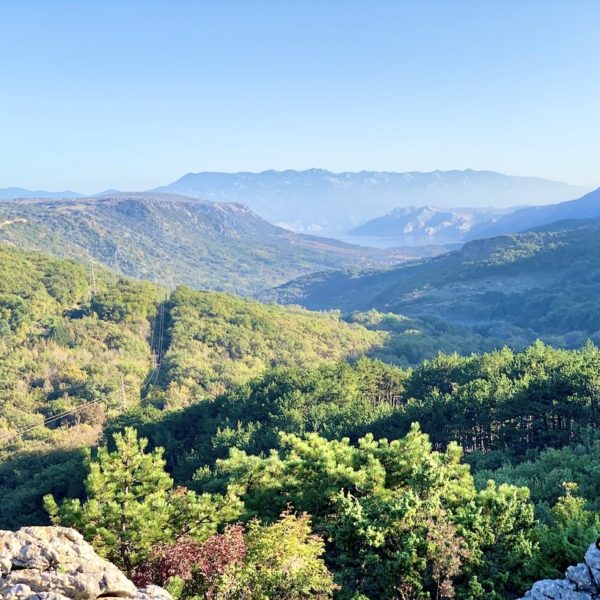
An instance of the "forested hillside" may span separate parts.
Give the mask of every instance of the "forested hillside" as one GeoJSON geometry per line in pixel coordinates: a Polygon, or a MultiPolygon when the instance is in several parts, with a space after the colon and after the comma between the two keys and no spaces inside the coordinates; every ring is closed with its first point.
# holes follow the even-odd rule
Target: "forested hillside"
{"type": "MultiPolygon", "coordinates": [[[[440,355],[413,368],[402,368],[377,360],[363,358],[351,364],[340,362],[315,368],[276,367],[242,385],[233,387],[210,403],[200,402],[182,412],[166,414],[164,420],[145,426],[143,430],[155,443],[166,447],[166,458],[181,480],[190,480],[195,467],[212,464],[216,458],[225,456],[231,446],[254,453],[263,452],[277,445],[278,432],[283,431],[300,435],[313,431],[330,438],[350,437],[354,441],[368,432],[391,439],[405,436],[414,421],[428,434],[435,449],[442,450],[452,442],[458,442],[477,469],[519,464],[535,457],[545,448],[583,448],[593,441],[600,426],[600,351],[590,343],[579,350],[558,350],[539,342],[520,352],[506,349],[463,357],[456,354],[440,355]]],[[[553,479],[553,501],[562,493],[560,483],[553,479]]]]}
{"type": "MultiPolygon", "coordinates": [[[[152,402],[168,408],[178,408],[217,394],[276,365],[315,366],[321,362],[360,356],[383,344],[387,334],[344,322],[335,315],[265,305],[218,293],[179,288],[173,293],[151,283],[124,279],[106,270],[0,247],[0,363],[2,391],[1,434],[4,444],[48,444],[61,432],[61,425],[78,424],[101,424],[112,409],[119,411],[152,402]],[[60,416],[84,404],[87,410],[60,416]],[[28,428],[25,435],[12,437],[23,428],[28,428]],[[44,419],[52,419],[51,427],[43,427],[44,419]]],[[[75,441],[72,434],[66,442],[75,441]]]]}
{"type": "MultiPolygon", "coordinates": [[[[138,495],[126,530],[115,536],[96,527],[105,520],[96,503],[118,501],[101,481],[126,481],[125,459],[141,451],[132,429],[102,452],[91,462],[86,491],[55,485],[46,505],[56,522],[80,527],[106,555],[144,581],[165,584],[188,599],[209,585],[224,592],[237,585],[239,578],[189,578],[178,556],[197,556],[219,542],[220,560],[234,570],[237,544],[253,546],[256,528],[273,527],[289,536],[270,538],[278,552],[303,552],[306,531],[320,544],[322,561],[312,567],[339,597],[397,598],[396,589],[428,596],[451,591],[458,598],[515,598],[537,578],[558,575],[600,532],[593,458],[597,453],[596,432],[599,424],[596,406],[600,352],[591,345],[580,351],[559,351],[539,344],[520,354],[504,351],[467,358],[446,355],[409,370],[363,359],[353,366],[342,363],[311,369],[281,366],[211,401],[199,402],[181,411],[159,411],[149,406],[119,416],[108,425],[107,438],[129,424],[166,451],[154,455],[151,472],[142,463],[132,476],[154,484],[157,495],[138,495]],[[176,536],[190,510],[202,519],[186,534],[208,546],[190,546],[176,536]],[[241,520],[248,529],[233,547],[218,535],[233,535],[227,524],[241,520]],[[130,567],[118,555],[119,540],[137,540],[130,567]],[[553,462],[548,446],[565,458],[575,452],[561,473],[547,468],[553,462]],[[526,473],[534,488],[515,487],[510,475],[526,473]],[[156,519],[147,512],[160,496],[167,505],[156,519]],[[462,439],[474,472],[473,478],[460,449],[450,438],[462,439]],[[60,499],[65,496],[89,498],[84,504],[60,499]],[[173,480],[164,479],[162,457],[173,480]],[[308,529],[291,526],[299,517],[308,529]],[[423,418],[421,428],[411,422],[416,415],[423,418]],[[503,484],[486,481],[495,474],[503,484]],[[153,524],[167,520],[161,530],[153,524]],[[173,484],[179,492],[167,495],[173,484]]],[[[4,496],[5,518],[22,519],[14,490],[4,496]]],[[[73,464],[54,463],[52,474],[74,473],[73,464]]],[[[19,488],[19,479],[14,473],[4,480],[9,488],[19,488]]],[[[81,479],[87,469],[79,464],[81,479]]]]}
{"type": "Polygon", "coordinates": [[[600,225],[598,221],[570,221],[558,223],[532,232],[469,242],[462,249],[435,258],[419,261],[385,270],[356,273],[320,273],[293,281],[263,296],[287,304],[299,304],[312,309],[339,309],[346,313],[373,309],[422,319],[433,318],[461,328],[469,334],[477,334],[519,347],[532,342],[538,337],[552,343],[574,347],[583,344],[587,338],[599,341],[600,313],[596,299],[600,291],[600,225]]]}
{"type": "MultiPolygon", "coordinates": [[[[52,522],[77,528],[97,549],[140,583],[165,585],[178,599],[244,597],[241,590],[253,589],[270,598],[456,598],[461,599],[515,598],[539,577],[559,575],[600,532],[597,463],[600,420],[600,351],[590,343],[579,350],[558,350],[539,342],[520,352],[505,349],[467,356],[449,353],[409,366],[442,345],[458,346],[461,330],[435,322],[370,311],[354,314],[349,324],[336,313],[316,313],[181,287],[171,291],[151,283],[128,279],[99,268],[4,247],[0,248],[0,484],[0,527],[52,522]]],[[[487,337],[463,338],[463,354],[487,337]]]]}
{"type": "Polygon", "coordinates": [[[139,403],[142,387],[152,364],[151,349],[147,342],[150,332],[150,320],[155,316],[158,304],[164,297],[164,291],[149,283],[121,280],[107,271],[95,270],[93,279],[89,267],[69,261],[59,261],[2,247],[0,251],[0,371],[1,441],[3,451],[24,445],[30,450],[49,446],[80,446],[96,441],[108,412],[119,407],[139,403]],[[78,425],[67,434],[67,425],[78,425]],[[86,409],[74,411],[84,405],[86,409]]]}
{"type": "Polygon", "coordinates": [[[174,195],[136,193],[96,198],[70,199],[19,200],[0,203],[0,240],[26,249],[37,250],[62,258],[93,260],[123,274],[168,285],[186,284],[198,288],[235,292],[243,295],[280,284],[292,278],[318,270],[390,265],[412,256],[404,251],[387,251],[365,248],[327,239],[300,235],[270,224],[241,204],[207,202],[174,195]]]}

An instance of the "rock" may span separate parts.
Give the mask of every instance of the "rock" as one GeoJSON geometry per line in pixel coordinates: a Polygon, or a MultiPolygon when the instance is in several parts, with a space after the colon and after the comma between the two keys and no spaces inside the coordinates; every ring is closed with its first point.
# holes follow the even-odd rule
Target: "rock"
{"type": "Polygon", "coordinates": [[[157,586],[150,585],[145,588],[138,590],[134,600],[172,600],[171,595],[163,589],[157,586]]]}
{"type": "Polygon", "coordinates": [[[597,544],[592,544],[585,554],[584,563],[569,567],[566,572],[564,580],[542,580],[535,583],[531,590],[527,592],[522,600],[600,600],[600,550],[597,544]]]}
{"type": "Polygon", "coordinates": [[[585,563],[589,569],[596,586],[600,588],[600,550],[597,543],[590,545],[585,555],[585,563]]]}
{"type": "Polygon", "coordinates": [[[72,529],[59,527],[27,527],[14,532],[0,530],[0,597],[9,600],[95,600],[101,596],[103,600],[116,599],[153,600],[172,600],[171,596],[161,588],[150,586],[143,590],[137,590],[133,583],[111,563],[99,557],[79,533],[72,529]]]}
{"type": "Polygon", "coordinates": [[[533,600],[590,600],[591,596],[584,592],[577,591],[574,584],[565,580],[542,580],[535,583],[527,597],[533,600]]]}
{"type": "Polygon", "coordinates": [[[575,584],[577,590],[592,593],[596,593],[598,590],[596,585],[592,578],[589,568],[586,564],[581,563],[577,565],[569,567],[566,572],[566,578],[575,584]]]}

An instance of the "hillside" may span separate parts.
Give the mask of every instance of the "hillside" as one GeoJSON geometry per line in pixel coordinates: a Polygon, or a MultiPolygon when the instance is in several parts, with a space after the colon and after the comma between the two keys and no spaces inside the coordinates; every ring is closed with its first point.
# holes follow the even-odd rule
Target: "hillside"
{"type": "MultiPolygon", "coordinates": [[[[224,389],[244,382],[274,365],[314,366],[322,362],[362,355],[383,342],[386,334],[343,322],[336,314],[313,313],[302,309],[268,306],[216,292],[197,292],[188,288],[179,288],[171,294],[152,283],[120,278],[113,273],[98,268],[93,283],[89,268],[76,262],[51,259],[38,254],[14,250],[0,244],[0,442],[22,427],[32,427],[25,438],[42,441],[51,441],[50,431],[41,426],[43,420],[74,408],[83,403],[101,401],[106,410],[120,409],[122,404],[136,406],[151,396],[156,402],[158,390],[167,391],[160,403],[185,405],[207,397],[213,397],[224,389]],[[121,389],[121,375],[126,389],[125,399],[121,389]]],[[[71,421],[69,416],[59,420],[51,428],[71,421]]],[[[98,420],[97,410],[92,412],[90,423],[98,420]]],[[[78,423],[88,422],[79,415],[78,423]]]]}
{"type": "Polygon", "coordinates": [[[169,294],[166,290],[151,283],[125,279],[102,269],[96,269],[94,281],[88,267],[71,261],[57,260],[0,246],[0,457],[9,448],[70,445],[92,440],[107,417],[127,407],[132,408],[144,404],[176,409],[214,396],[277,365],[309,367],[326,362],[361,356],[384,344],[388,334],[341,321],[337,314],[313,313],[302,309],[269,306],[217,292],[199,292],[182,287],[169,294]],[[76,426],[76,433],[65,438],[63,426],[76,426]],[[53,423],[46,427],[43,422],[48,419],[53,423]],[[25,435],[15,435],[25,427],[25,435]],[[82,405],[90,408],[77,412],[82,405]]]}
{"type": "MultiPolygon", "coordinates": [[[[597,391],[600,351],[589,344],[577,351],[557,350],[539,343],[519,353],[506,349],[476,356],[442,355],[409,369],[364,357],[389,349],[392,331],[410,333],[415,323],[410,319],[370,312],[353,315],[354,325],[343,322],[338,313],[315,313],[180,287],[171,293],[154,284],[127,279],[98,267],[93,278],[88,266],[0,246],[0,528],[51,522],[76,528],[95,549],[139,582],[165,585],[181,600],[207,597],[204,571],[190,580],[184,557],[201,552],[227,566],[237,547],[235,577],[216,577],[213,588],[239,598],[284,561],[277,590],[297,589],[299,593],[265,593],[264,597],[306,598],[304,580],[290,578],[286,564],[304,564],[308,546],[320,567],[310,590],[328,580],[329,589],[349,597],[393,598],[400,585],[435,595],[440,583],[427,569],[439,556],[438,548],[449,548],[456,567],[443,581],[456,590],[456,599],[514,598],[536,579],[554,573],[600,531],[596,476],[585,464],[597,454],[597,391]],[[549,467],[556,453],[566,458],[571,472],[549,467]],[[495,469],[504,484],[475,483],[495,469]],[[461,442],[474,469],[474,478],[454,440],[461,442]],[[514,477],[532,481],[532,489],[514,487],[514,477]],[[171,556],[169,569],[153,566],[171,556]],[[579,481],[585,496],[572,496],[579,481]],[[177,587],[173,574],[189,578],[177,587]]],[[[491,263],[498,262],[498,249],[471,249],[491,263]]]]}
{"type": "Polygon", "coordinates": [[[268,221],[279,224],[300,232],[339,235],[399,206],[408,205],[419,206],[432,205],[444,208],[459,206],[466,207],[489,206],[506,207],[530,204],[545,204],[569,199],[585,192],[582,188],[532,177],[516,177],[488,171],[476,171],[392,172],[378,172],[368,171],[335,173],[321,169],[311,169],[304,171],[266,171],[259,173],[225,173],[211,172],[189,173],[178,180],[154,191],[174,193],[217,201],[235,201],[244,203],[268,221]]]}
{"type": "MultiPolygon", "coordinates": [[[[114,544],[130,531],[135,567],[143,567],[154,543],[167,543],[174,555],[171,569],[150,569],[151,582],[164,585],[181,568],[182,550],[195,550],[176,535],[181,531],[202,542],[229,523],[244,522],[251,543],[260,521],[275,528],[281,519],[308,518],[306,531],[314,536],[329,536],[321,549],[346,598],[358,589],[363,597],[395,599],[394,591],[407,580],[435,596],[436,581],[423,566],[438,559],[440,545],[455,561],[457,549],[463,551],[449,581],[455,586],[457,599],[516,598],[536,579],[560,572],[600,531],[595,470],[589,443],[598,424],[597,381],[600,352],[590,345],[579,351],[559,351],[538,343],[518,354],[507,350],[467,357],[440,356],[413,369],[401,369],[370,360],[323,365],[315,369],[275,368],[209,402],[199,402],[181,411],[132,411],[111,422],[108,436],[86,467],[76,474],[63,461],[41,471],[55,478],[40,489],[39,471],[44,458],[0,470],[3,512],[0,519],[17,524],[40,504],[39,493],[51,489],[55,499],[45,501],[55,522],[78,528],[94,546],[130,571],[114,544]],[[479,467],[475,466],[475,479],[465,461],[509,464],[511,458],[529,471],[533,490],[488,480],[476,487],[479,467]],[[137,487],[125,526],[104,506],[115,506],[121,488],[113,483],[129,480],[137,487]],[[571,443],[576,459],[548,473],[552,458],[569,452],[571,443]],[[549,446],[562,449],[540,452],[544,464],[522,463],[549,446]],[[131,466],[131,457],[142,455],[149,438],[145,461],[131,466]],[[540,488],[551,490],[547,502],[539,499],[540,488]],[[71,488],[64,486],[65,474],[71,474],[71,488]],[[586,484],[578,496],[576,480],[586,484]],[[169,528],[152,526],[168,519],[169,528]],[[17,504],[26,489],[27,504],[17,504]],[[461,440],[467,454],[455,443],[448,440],[461,440]],[[472,594],[473,579],[482,583],[472,594]],[[152,511],[158,496],[160,511],[152,511]],[[34,481],[26,475],[36,468],[34,481]],[[73,489],[85,481],[87,489],[73,489]],[[379,568],[365,568],[365,560],[379,568]]],[[[271,537],[256,558],[264,558],[267,551],[288,546],[295,530],[288,528],[271,537]]],[[[228,546],[210,544],[220,560],[228,560],[228,546]]],[[[181,600],[197,598],[198,594],[182,593],[181,600]]]]}
{"type": "Polygon", "coordinates": [[[492,223],[482,223],[472,228],[467,237],[471,239],[520,232],[550,224],[554,222],[575,219],[593,219],[600,218],[600,188],[574,200],[550,205],[525,208],[504,216],[492,223]]]}
{"type": "Polygon", "coordinates": [[[415,262],[384,270],[355,273],[326,273],[316,274],[290,282],[264,296],[286,304],[295,303],[314,309],[340,309],[347,313],[372,309],[400,314],[415,318],[436,318],[480,334],[518,345],[532,341],[537,336],[560,344],[577,345],[590,336],[597,340],[600,333],[600,314],[596,301],[600,288],[600,221],[571,221],[537,231],[469,242],[462,249],[434,258],[415,262]]]}
{"type": "Polygon", "coordinates": [[[0,203],[0,241],[66,258],[98,262],[125,275],[156,281],[165,285],[186,284],[194,287],[228,291],[247,294],[282,283],[292,278],[318,270],[391,264],[406,258],[406,253],[363,248],[332,240],[296,234],[268,223],[241,204],[204,202],[179,196],[159,194],[127,194],[99,198],[44,200],[23,200],[0,203]]]}
{"type": "Polygon", "coordinates": [[[358,236],[373,237],[382,237],[397,240],[398,245],[410,242],[417,244],[440,243],[454,243],[463,241],[466,235],[476,226],[493,222],[502,216],[506,211],[490,209],[444,209],[428,206],[419,207],[411,206],[405,206],[396,208],[384,215],[371,220],[364,224],[351,230],[350,234],[358,236]]]}
{"type": "Polygon", "coordinates": [[[35,191],[17,187],[12,187],[8,188],[0,188],[0,200],[8,200],[28,198],[41,198],[48,199],[52,198],[56,199],[63,198],[80,198],[84,195],[71,191],[57,192],[43,191],[39,190],[35,191]]]}

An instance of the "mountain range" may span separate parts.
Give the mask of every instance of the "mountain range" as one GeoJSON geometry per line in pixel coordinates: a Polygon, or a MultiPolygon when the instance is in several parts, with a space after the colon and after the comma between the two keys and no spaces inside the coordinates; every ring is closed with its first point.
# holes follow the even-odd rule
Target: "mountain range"
{"type": "Polygon", "coordinates": [[[77,198],[84,197],[84,195],[71,191],[54,192],[46,191],[33,191],[18,187],[12,187],[8,188],[4,188],[0,189],[0,200],[10,200],[24,198],[22,199],[29,198],[77,198]]]}
{"type": "Polygon", "coordinates": [[[474,227],[491,224],[511,209],[462,208],[450,209],[443,209],[430,206],[403,206],[396,208],[383,216],[373,219],[362,225],[351,230],[350,235],[368,238],[383,238],[397,244],[455,243],[463,241],[465,237],[474,227]]]}
{"type": "Polygon", "coordinates": [[[600,217],[600,187],[578,199],[545,206],[536,206],[524,208],[505,215],[493,222],[483,223],[474,226],[469,232],[467,238],[472,239],[522,231],[543,226],[555,222],[576,219],[594,219],[600,217]]]}
{"type": "MultiPolygon", "coordinates": [[[[369,171],[336,173],[321,169],[310,169],[302,171],[294,170],[232,173],[214,172],[190,173],[171,183],[151,191],[155,193],[172,193],[209,201],[242,203],[270,222],[296,232],[334,236],[340,236],[348,231],[399,207],[411,206],[418,207],[435,206],[445,210],[457,206],[471,209],[486,206],[504,208],[515,206],[554,203],[576,197],[587,191],[583,188],[541,178],[510,176],[491,171],[464,170],[423,172],[385,172],[369,171]]],[[[76,192],[33,191],[20,188],[0,188],[0,201],[21,198],[79,198],[85,196],[76,192]]],[[[114,189],[94,195],[98,197],[113,196],[120,193],[114,189]]]]}
{"type": "Polygon", "coordinates": [[[234,292],[245,295],[283,283],[294,277],[323,269],[366,268],[393,264],[416,255],[396,250],[380,250],[350,245],[334,240],[300,234],[272,225],[241,204],[210,202],[168,194],[136,193],[77,199],[26,199],[0,203],[0,241],[24,248],[41,251],[59,257],[89,261],[94,260],[121,273],[170,285],[187,284],[196,287],[234,292]]]}
{"type": "Polygon", "coordinates": [[[476,207],[487,206],[506,207],[557,202],[580,196],[586,189],[540,178],[507,176],[496,172],[467,170],[398,173],[368,171],[336,173],[321,169],[311,169],[303,171],[266,171],[259,173],[220,173],[210,172],[190,173],[170,184],[153,190],[159,192],[177,193],[209,200],[242,202],[268,221],[296,231],[336,236],[400,206],[476,207]]]}

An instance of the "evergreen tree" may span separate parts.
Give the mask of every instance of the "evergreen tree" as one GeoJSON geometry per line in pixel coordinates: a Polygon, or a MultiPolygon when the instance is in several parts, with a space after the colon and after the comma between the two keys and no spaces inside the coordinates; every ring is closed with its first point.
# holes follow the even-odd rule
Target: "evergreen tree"
{"type": "Polygon", "coordinates": [[[88,461],[89,472],[86,482],[88,500],[82,504],[78,499],[67,500],[59,507],[52,496],[45,496],[45,505],[54,523],[75,527],[92,543],[98,552],[121,567],[130,575],[136,565],[148,555],[154,545],[173,541],[182,535],[203,539],[212,534],[220,523],[238,517],[240,502],[230,495],[220,497],[207,494],[200,496],[183,488],[173,488],[173,481],[166,471],[162,447],[146,453],[148,441],[138,437],[134,428],[128,428],[114,435],[116,449],[112,452],[105,446],[98,449],[97,459],[88,461]]]}

